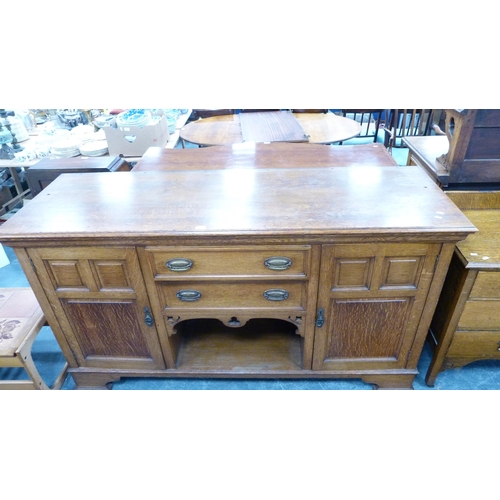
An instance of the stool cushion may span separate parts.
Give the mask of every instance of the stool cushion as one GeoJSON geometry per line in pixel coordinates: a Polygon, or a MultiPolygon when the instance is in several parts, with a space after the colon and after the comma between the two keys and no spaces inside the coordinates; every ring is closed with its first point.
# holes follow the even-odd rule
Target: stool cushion
{"type": "Polygon", "coordinates": [[[40,308],[35,296],[30,288],[0,288],[0,357],[10,357],[14,356],[16,351],[36,323],[43,317],[43,313],[40,308]]]}

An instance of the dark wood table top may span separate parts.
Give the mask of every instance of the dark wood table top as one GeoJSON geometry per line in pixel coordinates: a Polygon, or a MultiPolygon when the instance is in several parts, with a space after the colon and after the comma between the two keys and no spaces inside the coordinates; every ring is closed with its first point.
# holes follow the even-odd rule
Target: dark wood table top
{"type": "Polygon", "coordinates": [[[430,160],[440,156],[448,152],[449,146],[449,142],[446,135],[435,135],[433,136],[407,136],[403,138],[403,142],[407,145],[407,147],[421,156],[430,160]]]}
{"type": "MultiPolygon", "coordinates": [[[[180,138],[191,143],[206,146],[238,144],[244,142],[240,119],[241,114],[233,114],[206,118],[189,123],[180,129],[180,138]]],[[[347,140],[358,135],[361,130],[361,125],[357,122],[348,118],[338,116],[333,113],[293,113],[294,117],[303,130],[309,143],[322,144],[328,144],[347,140]]]]}
{"type": "Polygon", "coordinates": [[[216,146],[200,148],[172,149],[166,149],[157,147],[149,148],[133,169],[133,171],[176,170],[205,170],[235,168],[305,168],[349,166],[397,166],[396,161],[382,144],[345,145],[339,146],[320,145],[304,143],[274,143],[266,144],[241,143],[230,146],[216,146]]]}

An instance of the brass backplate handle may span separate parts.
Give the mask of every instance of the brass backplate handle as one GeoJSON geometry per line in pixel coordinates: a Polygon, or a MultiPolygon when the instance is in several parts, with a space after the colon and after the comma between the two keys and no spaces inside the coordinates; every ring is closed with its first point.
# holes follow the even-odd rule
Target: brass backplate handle
{"type": "Polygon", "coordinates": [[[285,270],[290,268],[292,264],[292,260],[290,258],[284,257],[269,257],[271,258],[267,258],[264,262],[264,265],[268,268],[272,270],[279,270],[277,271],[285,270]]]}
{"type": "Polygon", "coordinates": [[[167,261],[165,265],[170,270],[176,272],[181,272],[186,271],[192,268],[193,264],[193,261],[189,259],[183,258],[175,258],[167,261]]]}
{"type": "Polygon", "coordinates": [[[263,295],[267,300],[274,301],[280,301],[287,300],[289,296],[289,294],[286,290],[280,289],[270,289],[265,291],[263,295]]]}
{"type": "Polygon", "coordinates": [[[179,300],[189,302],[193,302],[199,300],[201,297],[201,292],[200,292],[196,290],[181,290],[176,293],[176,296],[179,300]]]}

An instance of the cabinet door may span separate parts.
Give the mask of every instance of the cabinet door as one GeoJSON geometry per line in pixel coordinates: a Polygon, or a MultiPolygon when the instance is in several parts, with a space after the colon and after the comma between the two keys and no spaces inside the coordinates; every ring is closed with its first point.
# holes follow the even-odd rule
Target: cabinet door
{"type": "Polygon", "coordinates": [[[334,370],[359,370],[404,368],[416,333],[434,271],[441,244],[393,244],[325,245],[322,251],[318,305],[324,317],[324,325],[316,327],[313,364],[313,369],[334,370]]]}
{"type": "Polygon", "coordinates": [[[131,248],[94,248],[76,247],[72,248],[42,248],[29,250],[29,254],[56,316],[61,330],[80,366],[85,367],[131,369],[143,369],[164,368],[164,363],[135,249],[131,248]]]}

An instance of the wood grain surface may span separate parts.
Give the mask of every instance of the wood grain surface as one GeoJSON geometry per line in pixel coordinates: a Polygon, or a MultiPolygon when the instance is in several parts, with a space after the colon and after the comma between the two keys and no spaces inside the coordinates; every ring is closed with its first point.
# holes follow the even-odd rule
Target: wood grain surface
{"type": "Polygon", "coordinates": [[[88,238],[149,237],[219,235],[229,237],[236,234],[275,235],[380,234],[423,232],[458,235],[475,231],[474,226],[419,167],[347,167],[345,168],[226,170],[171,172],[118,172],[111,174],[63,174],[26,206],[0,227],[0,242],[12,244],[20,240],[47,239],[51,237],[88,238]]]}
{"type": "Polygon", "coordinates": [[[260,143],[265,142],[307,142],[308,138],[300,125],[292,113],[288,111],[278,111],[274,112],[264,112],[244,113],[240,115],[240,119],[243,141],[248,142],[260,143]]]}
{"type": "Polygon", "coordinates": [[[291,143],[278,143],[262,144],[242,143],[228,146],[215,146],[204,148],[169,149],[161,148],[149,148],[133,169],[133,172],[155,170],[203,170],[243,168],[305,168],[328,167],[361,166],[397,166],[397,162],[382,144],[369,144],[334,146],[313,144],[291,143]]]}
{"type": "MultiPolygon", "coordinates": [[[[240,118],[242,114],[217,116],[195,121],[184,126],[180,131],[180,139],[203,146],[226,145],[235,144],[244,142],[240,118]]],[[[306,135],[309,143],[328,144],[347,140],[358,135],[361,130],[361,125],[356,121],[330,113],[295,113],[294,116],[306,135]]]]}

